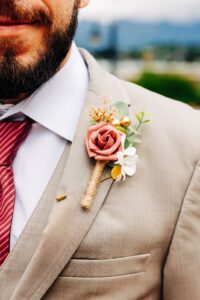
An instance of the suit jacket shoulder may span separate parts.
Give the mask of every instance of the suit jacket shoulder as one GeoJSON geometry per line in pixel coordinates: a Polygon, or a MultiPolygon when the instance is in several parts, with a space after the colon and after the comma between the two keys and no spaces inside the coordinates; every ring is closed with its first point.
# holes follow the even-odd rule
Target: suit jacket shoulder
{"type": "Polygon", "coordinates": [[[200,158],[200,110],[195,109],[188,105],[153,92],[139,86],[135,84],[124,81],[121,82],[128,94],[133,108],[137,111],[143,109],[147,110],[151,114],[152,118],[151,126],[153,137],[152,142],[158,146],[168,142],[167,149],[169,151],[173,154],[172,152],[179,154],[182,159],[189,159],[192,164],[196,164],[200,158]]]}

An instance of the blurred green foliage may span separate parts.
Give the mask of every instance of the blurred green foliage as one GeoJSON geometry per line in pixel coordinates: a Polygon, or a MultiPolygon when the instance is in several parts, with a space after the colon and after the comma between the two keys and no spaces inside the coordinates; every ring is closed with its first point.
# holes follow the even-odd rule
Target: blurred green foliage
{"type": "Polygon", "coordinates": [[[185,77],[180,75],[168,74],[162,74],[150,72],[144,72],[140,77],[135,83],[136,83],[141,86],[158,93],[168,97],[174,99],[196,106],[200,106],[200,87],[189,79],[185,77]]]}
{"type": "Polygon", "coordinates": [[[96,58],[111,59],[143,59],[145,53],[149,53],[150,52],[153,56],[155,60],[164,61],[178,61],[195,62],[200,61],[200,47],[199,45],[195,46],[189,46],[173,45],[167,44],[169,45],[156,45],[149,47],[145,47],[141,49],[137,49],[130,51],[122,52],[115,48],[104,50],[96,50],[92,53],[94,54],[96,58]]]}

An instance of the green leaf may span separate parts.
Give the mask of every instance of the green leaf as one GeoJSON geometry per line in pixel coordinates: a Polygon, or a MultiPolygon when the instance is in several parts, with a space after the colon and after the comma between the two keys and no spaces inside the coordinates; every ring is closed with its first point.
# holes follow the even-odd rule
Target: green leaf
{"type": "Polygon", "coordinates": [[[131,143],[130,143],[129,139],[126,139],[125,142],[124,147],[125,149],[129,148],[131,143]]]}
{"type": "Polygon", "coordinates": [[[145,113],[143,111],[136,114],[136,116],[137,120],[141,123],[143,120],[144,119],[144,115],[145,113]]]}
{"type": "Polygon", "coordinates": [[[131,126],[133,125],[129,126],[126,130],[127,132],[127,136],[131,136],[135,134],[140,134],[140,132],[136,130],[136,126],[131,126]]]}
{"type": "Polygon", "coordinates": [[[141,143],[141,140],[140,135],[134,135],[128,138],[129,142],[129,143],[133,144],[137,143],[141,143]]]}
{"type": "Polygon", "coordinates": [[[141,135],[141,132],[137,130],[135,129],[137,128],[130,130],[127,135],[129,137],[133,136],[134,135],[141,135]]]}
{"type": "Polygon", "coordinates": [[[118,111],[118,116],[116,117],[120,118],[124,116],[130,117],[129,116],[129,109],[128,105],[123,102],[115,102],[117,103],[113,103],[110,107],[110,108],[115,107],[118,111]]]}
{"type": "Polygon", "coordinates": [[[114,162],[109,162],[107,165],[108,167],[112,168],[117,165],[114,164],[114,162]]]}
{"type": "Polygon", "coordinates": [[[124,128],[120,126],[116,126],[115,128],[120,131],[126,134],[127,134],[127,130],[124,128]]]}
{"type": "Polygon", "coordinates": [[[144,111],[146,110],[142,111],[136,114],[136,117],[139,122],[140,124],[141,122],[141,124],[150,122],[151,118],[151,115],[148,113],[144,111]]]}

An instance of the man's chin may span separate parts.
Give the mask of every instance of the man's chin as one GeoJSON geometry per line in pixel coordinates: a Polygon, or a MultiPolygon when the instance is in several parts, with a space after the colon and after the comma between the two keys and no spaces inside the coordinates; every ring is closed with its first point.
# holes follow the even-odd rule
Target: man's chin
{"type": "Polygon", "coordinates": [[[9,41],[5,40],[7,41],[1,41],[0,44],[0,59],[2,59],[8,56],[8,55],[11,56],[16,57],[22,55],[24,55],[27,51],[27,47],[20,42],[19,41],[17,42],[9,41]]]}
{"type": "Polygon", "coordinates": [[[40,67],[39,55],[33,57],[28,54],[15,53],[16,51],[12,49],[8,49],[8,50],[1,54],[0,55],[0,87],[1,85],[0,94],[0,100],[19,98],[19,94],[30,94],[34,92],[39,86],[41,82],[36,79],[37,75],[36,74],[40,67]]]}

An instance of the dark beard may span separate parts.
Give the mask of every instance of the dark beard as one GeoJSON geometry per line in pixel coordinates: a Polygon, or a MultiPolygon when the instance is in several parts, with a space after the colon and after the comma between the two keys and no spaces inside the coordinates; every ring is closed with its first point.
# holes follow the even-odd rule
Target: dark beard
{"type": "Polygon", "coordinates": [[[42,51],[41,53],[38,53],[39,60],[34,65],[30,65],[25,67],[18,62],[15,57],[15,51],[11,48],[6,50],[4,54],[3,60],[0,64],[0,99],[3,100],[14,99],[18,98],[22,94],[26,94],[30,95],[53,76],[56,72],[68,53],[72,43],[76,30],[78,22],[78,10],[76,5],[74,9],[70,24],[69,24],[65,30],[61,29],[57,30],[51,34],[51,36],[46,37],[46,51],[42,51]]]}

